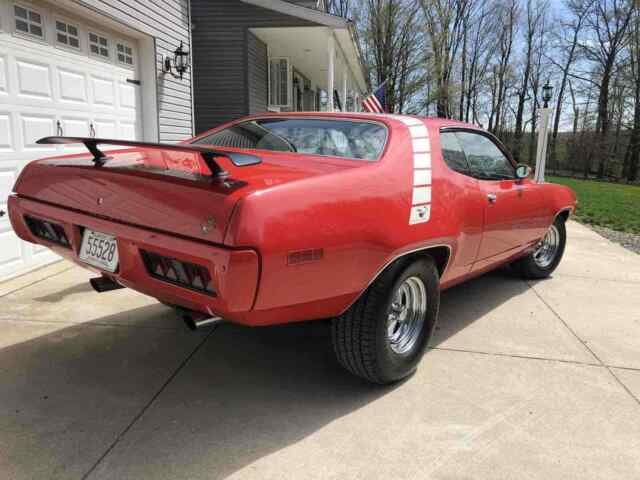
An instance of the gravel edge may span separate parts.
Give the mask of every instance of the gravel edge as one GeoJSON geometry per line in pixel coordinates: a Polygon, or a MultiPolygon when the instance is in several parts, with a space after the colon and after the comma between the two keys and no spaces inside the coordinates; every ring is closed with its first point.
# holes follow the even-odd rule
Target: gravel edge
{"type": "Polygon", "coordinates": [[[583,224],[603,237],[622,246],[627,249],[637,254],[640,254],[640,234],[626,233],[611,229],[606,227],[588,224],[583,224]]]}

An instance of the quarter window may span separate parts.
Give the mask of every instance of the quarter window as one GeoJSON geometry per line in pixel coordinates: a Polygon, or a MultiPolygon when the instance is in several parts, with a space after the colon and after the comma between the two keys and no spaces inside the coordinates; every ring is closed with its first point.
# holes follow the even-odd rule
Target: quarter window
{"type": "Polygon", "coordinates": [[[35,11],[16,5],[14,6],[15,24],[16,31],[34,36],[40,38],[44,38],[43,21],[41,14],[35,11]]]}
{"type": "Polygon", "coordinates": [[[107,38],[93,32],[89,32],[89,49],[91,54],[94,55],[105,58],[110,58],[109,47],[109,41],[107,38]]]}
{"type": "Polygon", "coordinates": [[[133,52],[132,47],[126,44],[122,43],[118,43],[116,48],[117,50],[117,59],[119,63],[130,66],[134,65],[133,56],[133,52]]]}
{"type": "Polygon", "coordinates": [[[488,180],[511,179],[515,179],[515,169],[507,157],[497,146],[493,141],[486,136],[481,134],[464,131],[457,131],[456,136],[460,143],[465,154],[470,170],[471,176],[480,179],[488,180]]]}
{"type": "Polygon", "coordinates": [[[455,132],[440,132],[440,138],[441,148],[444,161],[450,169],[462,174],[469,175],[469,170],[465,155],[455,132]]]}
{"type": "Polygon", "coordinates": [[[77,49],[80,49],[78,27],[74,25],[69,24],[62,21],[56,20],[56,39],[59,44],[77,49]]]}

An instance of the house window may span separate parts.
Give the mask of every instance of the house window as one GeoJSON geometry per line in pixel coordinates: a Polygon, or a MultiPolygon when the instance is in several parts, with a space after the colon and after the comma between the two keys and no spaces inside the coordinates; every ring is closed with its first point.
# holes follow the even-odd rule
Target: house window
{"type": "Polygon", "coordinates": [[[38,12],[16,5],[14,6],[15,22],[15,27],[17,32],[28,34],[40,38],[44,38],[43,23],[42,16],[38,12]]]}
{"type": "Polygon", "coordinates": [[[91,54],[94,55],[105,58],[110,58],[109,49],[109,42],[107,38],[93,32],[89,32],[89,49],[91,54]]]}
{"type": "Polygon", "coordinates": [[[290,63],[288,58],[271,58],[269,61],[269,105],[273,107],[286,107],[290,106],[291,78],[291,72],[290,63]]]}
{"type": "Polygon", "coordinates": [[[56,20],[56,39],[59,44],[77,49],[80,49],[78,27],[74,25],[69,24],[62,21],[56,20]]]}
{"type": "Polygon", "coordinates": [[[134,65],[133,56],[133,52],[132,47],[126,44],[122,43],[117,43],[117,59],[119,63],[130,66],[134,65]]]}

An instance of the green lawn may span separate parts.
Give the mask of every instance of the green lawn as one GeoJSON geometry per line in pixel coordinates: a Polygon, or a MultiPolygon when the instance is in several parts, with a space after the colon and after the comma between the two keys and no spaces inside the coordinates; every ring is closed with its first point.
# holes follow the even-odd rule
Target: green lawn
{"type": "Polygon", "coordinates": [[[608,227],[616,230],[631,233],[640,234],[640,186],[636,186],[603,182],[582,180],[560,177],[547,177],[547,181],[569,186],[576,192],[579,204],[575,215],[575,219],[584,223],[608,227]]]}

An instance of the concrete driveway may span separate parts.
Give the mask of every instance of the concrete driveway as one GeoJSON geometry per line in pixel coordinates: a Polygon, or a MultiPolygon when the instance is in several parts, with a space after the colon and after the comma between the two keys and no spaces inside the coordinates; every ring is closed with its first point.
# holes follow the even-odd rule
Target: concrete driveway
{"type": "Polygon", "coordinates": [[[437,479],[567,479],[640,478],[640,258],[572,221],[565,258],[552,279],[527,284],[508,271],[495,272],[444,293],[438,330],[417,373],[402,384],[385,388],[370,386],[342,371],[333,360],[325,325],[321,322],[252,330],[228,324],[190,333],[171,310],[146,297],[124,290],[102,294],[93,293],[87,282],[90,274],[63,262],[0,286],[0,479],[167,479],[284,479],[332,478],[437,479]]]}

